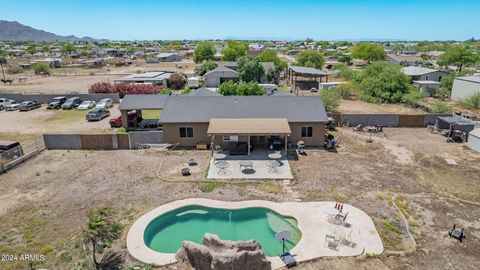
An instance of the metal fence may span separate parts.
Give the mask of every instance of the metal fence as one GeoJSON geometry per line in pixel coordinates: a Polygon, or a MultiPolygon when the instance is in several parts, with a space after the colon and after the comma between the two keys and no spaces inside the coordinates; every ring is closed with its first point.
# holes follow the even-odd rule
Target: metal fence
{"type": "Polygon", "coordinates": [[[445,113],[443,114],[422,114],[414,115],[392,114],[332,114],[332,116],[335,120],[336,125],[347,126],[355,126],[359,125],[370,126],[368,125],[374,126],[379,125],[387,127],[425,127],[429,125],[434,125],[438,117],[445,116],[451,116],[451,113],[445,113]]]}
{"type": "Polygon", "coordinates": [[[21,143],[21,145],[5,151],[0,154],[0,174],[5,172],[11,169],[25,161],[35,156],[45,149],[45,146],[41,137],[37,136],[30,140],[21,143]]]}
{"type": "Polygon", "coordinates": [[[163,131],[140,131],[136,132],[130,132],[130,144],[132,148],[137,148],[141,147],[142,144],[162,144],[163,142],[163,131]]]}
{"type": "Polygon", "coordinates": [[[44,134],[43,138],[46,148],[50,150],[55,149],[68,149],[77,150],[81,149],[92,150],[107,150],[126,149],[130,149],[130,141],[129,134],[44,134]]]}

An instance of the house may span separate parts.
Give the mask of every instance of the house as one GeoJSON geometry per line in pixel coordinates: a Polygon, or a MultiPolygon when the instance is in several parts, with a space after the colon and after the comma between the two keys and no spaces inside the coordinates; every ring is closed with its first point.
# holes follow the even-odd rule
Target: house
{"type": "Polygon", "coordinates": [[[31,64],[38,63],[44,63],[48,65],[52,68],[59,68],[63,66],[63,60],[58,58],[46,58],[44,59],[40,59],[36,60],[33,62],[31,62],[31,64]]]}
{"type": "Polygon", "coordinates": [[[402,68],[402,72],[406,75],[410,77],[412,81],[426,81],[441,82],[442,78],[449,74],[447,72],[433,69],[415,66],[409,66],[407,67],[402,68]]]}
{"type": "Polygon", "coordinates": [[[473,150],[479,153],[480,153],[480,128],[477,128],[469,132],[468,141],[468,146],[473,150]]]}
{"type": "Polygon", "coordinates": [[[231,81],[238,82],[239,80],[239,73],[236,71],[232,69],[222,65],[220,65],[214,69],[204,74],[204,79],[206,87],[219,87],[223,82],[227,81],[231,81]]]}
{"type": "Polygon", "coordinates": [[[463,99],[476,93],[480,93],[480,76],[476,75],[478,76],[472,76],[458,77],[454,78],[451,94],[451,99],[458,101],[462,100],[463,99]]]}
{"type": "Polygon", "coordinates": [[[405,54],[399,54],[389,53],[391,54],[387,54],[385,60],[391,63],[404,66],[410,66],[415,65],[417,61],[421,59],[421,58],[415,55],[405,54]]]}
{"type": "Polygon", "coordinates": [[[156,57],[160,62],[177,62],[182,60],[182,57],[179,55],[175,53],[159,53],[161,54],[157,54],[156,57]]]}
{"type": "Polygon", "coordinates": [[[426,96],[433,96],[436,90],[440,88],[441,84],[441,82],[431,81],[413,81],[414,86],[416,86],[420,91],[422,93],[426,96]]]}
{"type": "Polygon", "coordinates": [[[201,143],[220,145],[226,149],[231,141],[246,143],[254,148],[266,148],[273,144],[282,146],[290,143],[294,145],[299,141],[303,141],[308,146],[322,147],[324,142],[325,124],[329,121],[320,97],[278,96],[169,96],[158,121],[163,126],[163,137],[164,143],[178,143],[182,146],[193,147],[201,143]]]}
{"type": "Polygon", "coordinates": [[[159,85],[163,85],[164,87],[168,87],[168,80],[173,73],[167,72],[147,72],[145,73],[128,75],[118,79],[114,79],[114,83],[131,84],[140,84],[159,85]]]}

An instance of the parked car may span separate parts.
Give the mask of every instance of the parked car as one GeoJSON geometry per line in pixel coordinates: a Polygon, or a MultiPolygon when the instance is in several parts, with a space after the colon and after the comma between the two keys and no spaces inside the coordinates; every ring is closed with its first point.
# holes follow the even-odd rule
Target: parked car
{"type": "Polygon", "coordinates": [[[5,106],[5,111],[15,111],[19,109],[19,104],[15,103],[5,106]]]}
{"type": "Polygon", "coordinates": [[[0,111],[4,109],[7,105],[14,104],[15,102],[16,101],[5,98],[0,98],[0,111]]]}
{"type": "Polygon", "coordinates": [[[61,97],[56,97],[52,99],[50,103],[48,104],[47,109],[60,109],[62,105],[63,104],[67,101],[66,97],[60,96],[61,97]]]}
{"type": "MultiPolygon", "coordinates": [[[[128,126],[136,126],[138,123],[142,121],[141,117],[138,117],[137,113],[134,111],[128,113],[128,126]]],[[[123,123],[121,116],[117,116],[110,119],[109,123],[112,128],[117,128],[122,127],[123,123]]]]}
{"type": "Polygon", "coordinates": [[[87,110],[95,107],[96,103],[93,101],[84,101],[76,108],[79,110],[87,110]]]}
{"type": "Polygon", "coordinates": [[[78,97],[74,97],[67,99],[61,106],[61,108],[65,110],[77,108],[81,103],[81,99],[78,97]]]}
{"type": "Polygon", "coordinates": [[[106,98],[101,100],[97,103],[96,108],[100,108],[107,109],[113,106],[113,100],[110,98],[106,98]]]}
{"type": "Polygon", "coordinates": [[[25,101],[19,104],[19,111],[28,111],[42,107],[41,106],[41,104],[39,102],[35,101],[25,101]]]}
{"type": "Polygon", "coordinates": [[[311,88],[311,90],[309,91],[314,92],[318,92],[318,89],[316,88],[311,88]]]}
{"type": "Polygon", "coordinates": [[[86,116],[86,120],[89,121],[99,121],[105,118],[110,116],[110,112],[106,109],[101,108],[97,108],[88,112],[86,116]]]}

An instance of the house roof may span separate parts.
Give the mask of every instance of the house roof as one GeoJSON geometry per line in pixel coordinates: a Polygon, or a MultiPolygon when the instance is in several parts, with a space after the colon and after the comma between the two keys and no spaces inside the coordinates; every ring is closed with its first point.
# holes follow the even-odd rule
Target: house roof
{"type": "Polygon", "coordinates": [[[255,135],[264,134],[290,134],[291,132],[290,127],[286,118],[212,118],[209,123],[207,134],[257,134],[255,135]]]}
{"type": "Polygon", "coordinates": [[[169,77],[174,73],[166,72],[145,72],[147,73],[136,74],[132,74],[113,80],[116,81],[156,81],[163,80],[171,78],[169,77]]]}
{"type": "Polygon", "coordinates": [[[318,96],[215,96],[170,96],[166,105],[160,117],[159,122],[166,123],[208,123],[213,118],[286,118],[290,122],[327,122],[328,118],[323,105],[322,99],[318,96]]]}
{"type": "Polygon", "coordinates": [[[119,110],[139,110],[146,109],[144,110],[153,109],[163,109],[166,105],[167,100],[170,95],[164,95],[154,94],[150,95],[144,94],[138,95],[126,95],[122,100],[119,106],[119,110]]]}
{"type": "Polygon", "coordinates": [[[412,63],[420,59],[420,58],[415,55],[403,55],[391,54],[387,54],[386,57],[396,61],[396,62],[400,63],[404,61],[407,62],[412,62],[412,63]]]}
{"type": "Polygon", "coordinates": [[[194,90],[187,95],[191,96],[222,96],[222,95],[218,93],[207,88],[202,88],[194,90]]]}
{"type": "Polygon", "coordinates": [[[156,57],[161,58],[163,58],[171,56],[181,56],[175,53],[160,53],[156,55],[156,57]]]}
{"type": "Polygon", "coordinates": [[[431,81],[413,81],[414,84],[421,85],[441,85],[441,82],[431,81]]]}
{"type": "Polygon", "coordinates": [[[418,76],[427,74],[435,72],[438,72],[438,70],[427,68],[415,66],[410,66],[402,68],[402,72],[407,75],[410,76],[418,76]]]}
{"type": "Polygon", "coordinates": [[[456,77],[455,79],[466,81],[477,83],[480,83],[480,76],[465,76],[463,77],[456,77]]]}
{"type": "Polygon", "coordinates": [[[222,65],[219,65],[218,67],[212,70],[211,70],[204,74],[204,77],[206,77],[215,73],[222,72],[220,73],[224,73],[226,72],[235,75],[235,76],[239,76],[238,72],[232,69],[222,65]]]}
{"type": "Polygon", "coordinates": [[[469,135],[472,136],[477,137],[475,138],[480,138],[480,128],[477,128],[469,132],[469,135]]]}
{"type": "Polygon", "coordinates": [[[325,75],[326,73],[314,68],[306,67],[295,66],[291,66],[288,68],[292,70],[296,73],[302,74],[317,75],[325,75]]]}

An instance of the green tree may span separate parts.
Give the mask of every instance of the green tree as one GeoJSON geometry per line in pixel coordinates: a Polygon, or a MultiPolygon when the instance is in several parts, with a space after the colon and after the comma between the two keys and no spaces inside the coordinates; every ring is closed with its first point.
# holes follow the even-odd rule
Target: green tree
{"type": "Polygon", "coordinates": [[[109,208],[102,208],[97,210],[88,212],[88,221],[82,232],[84,243],[91,249],[92,255],[92,259],[95,265],[96,269],[102,269],[102,265],[97,258],[97,253],[102,254],[106,248],[110,248],[114,241],[120,237],[122,229],[121,225],[112,219],[112,210],[109,208]]]}
{"type": "Polygon", "coordinates": [[[46,73],[50,72],[50,68],[48,64],[44,63],[36,63],[32,65],[32,69],[35,73],[36,74],[42,73],[46,73]]]}
{"type": "Polygon", "coordinates": [[[36,53],[37,51],[36,47],[33,45],[32,45],[28,47],[26,51],[28,53],[32,55],[36,53]]]}
{"type": "Polygon", "coordinates": [[[69,54],[75,51],[75,46],[71,43],[65,43],[62,47],[62,52],[66,54],[69,54]]]}
{"type": "Polygon", "coordinates": [[[195,68],[195,73],[200,76],[202,76],[209,71],[214,69],[218,67],[217,63],[211,60],[209,60],[200,65],[195,68]]]}
{"type": "Polygon", "coordinates": [[[237,91],[236,95],[241,96],[260,96],[264,94],[265,92],[264,88],[261,87],[258,83],[254,82],[250,82],[248,83],[241,83],[237,85],[237,91]]]}
{"type": "Polygon", "coordinates": [[[417,90],[410,83],[410,78],[404,74],[402,72],[399,66],[384,62],[374,62],[373,64],[366,67],[356,78],[358,93],[363,100],[373,103],[396,103],[405,102],[409,103],[415,101],[413,100],[419,96],[413,91],[417,90]]]}
{"type": "Polygon", "coordinates": [[[200,42],[196,47],[194,51],[194,54],[193,59],[195,63],[202,63],[203,61],[212,60],[214,59],[215,50],[212,44],[208,42],[200,42]]]}
{"type": "Polygon", "coordinates": [[[224,82],[219,86],[218,91],[221,94],[225,96],[232,96],[237,95],[237,84],[234,82],[229,80],[229,81],[224,82]]]}
{"type": "Polygon", "coordinates": [[[277,52],[273,50],[263,50],[258,56],[258,60],[261,62],[272,62],[275,64],[276,68],[279,67],[282,69],[286,68],[288,64],[286,61],[280,59],[278,56],[277,52]]]}
{"type": "Polygon", "coordinates": [[[453,65],[457,67],[457,71],[462,71],[463,67],[475,64],[478,60],[478,56],[472,53],[472,51],[467,49],[462,46],[454,46],[444,53],[438,60],[438,64],[444,66],[453,65]]]}
{"type": "Polygon", "coordinates": [[[325,60],[322,54],[317,51],[313,50],[305,50],[303,51],[302,51],[297,54],[296,61],[295,65],[299,66],[308,67],[319,69],[323,69],[322,68],[325,63],[325,60]]]}
{"type": "Polygon", "coordinates": [[[325,109],[328,112],[332,112],[336,110],[338,108],[340,100],[342,99],[342,97],[339,92],[335,89],[323,89],[325,90],[321,90],[319,94],[322,98],[325,109]]]}
{"type": "Polygon", "coordinates": [[[241,56],[243,57],[238,58],[237,65],[237,70],[242,81],[245,82],[259,82],[264,74],[265,72],[263,67],[258,60],[258,58],[249,57],[245,56],[241,56]]]}
{"type": "Polygon", "coordinates": [[[461,100],[460,104],[467,108],[472,109],[480,109],[480,92],[477,92],[469,96],[462,100],[461,100]]]}
{"type": "Polygon", "coordinates": [[[360,59],[365,60],[369,63],[375,61],[381,61],[385,60],[386,53],[385,53],[384,49],[381,45],[373,43],[359,43],[352,48],[352,57],[356,59],[360,59]]]}
{"type": "Polygon", "coordinates": [[[226,47],[222,52],[222,60],[225,61],[235,61],[242,56],[245,56],[248,49],[248,47],[247,43],[239,41],[227,41],[227,45],[226,47]]]}

